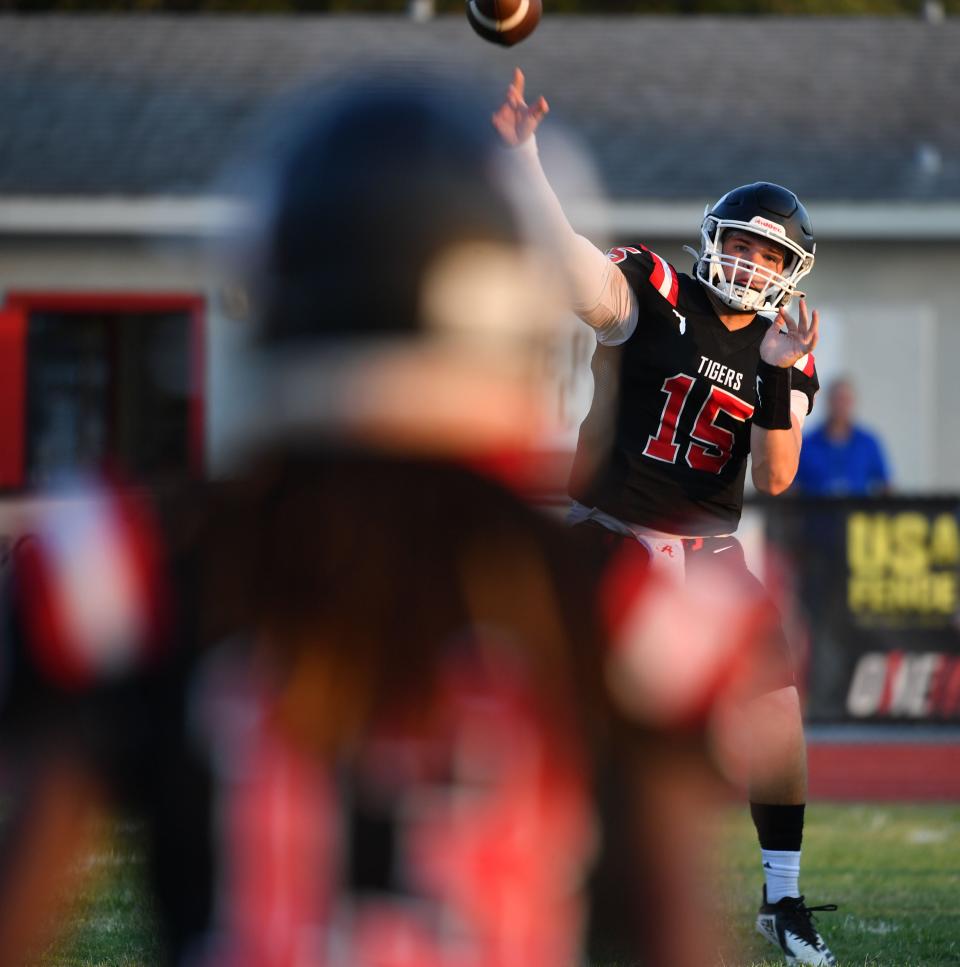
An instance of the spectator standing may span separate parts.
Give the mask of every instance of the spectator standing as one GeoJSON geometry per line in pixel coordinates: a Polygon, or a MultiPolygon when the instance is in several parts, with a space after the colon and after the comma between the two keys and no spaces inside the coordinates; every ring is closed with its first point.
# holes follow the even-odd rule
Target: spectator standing
{"type": "Polygon", "coordinates": [[[826,417],[822,424],[806,436],[801,453],[795,489],[803,494],[819,496],[860,496],[886,494],[890,487],[890,473],[883,446],[878,436],[855,421],[856,401],[855,387],[849,378],[841,377],[832,383],[828,392],[826,417]]]}

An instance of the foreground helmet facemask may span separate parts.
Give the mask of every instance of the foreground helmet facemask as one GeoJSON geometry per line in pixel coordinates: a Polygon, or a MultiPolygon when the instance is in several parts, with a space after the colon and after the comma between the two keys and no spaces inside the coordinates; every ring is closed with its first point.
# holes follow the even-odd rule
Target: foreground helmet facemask
{"type": "Polygon", "coordinates": [[[702,225],[700,250],[686,249],[696,256],[695,273],[700,282],[725,304],[738,311],[749,312],[774,311],[789,304],[801,279],[813,269],[815,245],[807,212],[792,192],[771,183],[759,182],[732,190],[706,211],[702,225]],[[778,246],[784,251],[784,265],[780,273],[732,254],[724,254],[723,245],[733,231],[757,236],[778,246]]]}

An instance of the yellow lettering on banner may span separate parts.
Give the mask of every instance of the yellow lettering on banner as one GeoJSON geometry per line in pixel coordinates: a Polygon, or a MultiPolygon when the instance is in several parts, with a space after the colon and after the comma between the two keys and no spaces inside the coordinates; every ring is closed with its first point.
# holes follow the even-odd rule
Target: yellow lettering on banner
{"type": "Polygon", "coordinates": [[[859,575],[880,574],[884,571],[890,553],[887,523],[884,515],[858,512],[850,515],[847,524],[847,548],[848,566],[852,572],[859,575]]]}
{"type": "Polygon", "coordinates": [[[934,576],[933,610],[950,615],[954,614],[958,609],[959,602],[957,593],[958,585],[958,576],[954,573],[943,573],[934,576]]]}
{"type": "Polygon", "coordinates": [[[900,614],[909,612],[950,616],[958,609],[957,576],[950,574],[928,574],[914,578],[898,578],[852,577],[848,582],[848,606],[853,613],[900,614]]]}
{"type": "Polygon", "coordinates": [[[928,571],[928,560],[926,550],[926,541],[929,530],[929,521],[925,516],[914,512],[906,512],[895,515],[892,520],[894,550],[890,563],[894,573],[906,577],[920,576],[928,571]]]}
{"type": "Polygon", "coordinates": [[[903,615],[913,613],[940,617],[953,615],[960,606],[957,566],[960,562],[960,528],[955,514],[943,513],[931,519],[918,511],[909,510],[896,513],[853,512],[847,519],[847,554],[849,573],[847,599],[849,609],[855,613],[881,615],[903,615]]]}
{"type": "Polygon", "coordinates": [[[930,545],[930,555],[932,563],[939,566],[950,565],[956,565],[960,560],[960,532],[958,528],[957,518],[952,514],[943,513],[933,521],[930,545]]]}

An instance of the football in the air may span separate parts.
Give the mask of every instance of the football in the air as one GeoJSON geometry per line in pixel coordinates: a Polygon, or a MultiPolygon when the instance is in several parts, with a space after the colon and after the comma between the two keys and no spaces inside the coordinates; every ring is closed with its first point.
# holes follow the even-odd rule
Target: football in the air
{"type": "Polygon", "coordinates": [[[480,36],[489,41],[506,46],[511,46],[521,41],[531,34],[539,22],[542,12],[542,0],[467,0],[467,17],[472,27],[480,36]]]}

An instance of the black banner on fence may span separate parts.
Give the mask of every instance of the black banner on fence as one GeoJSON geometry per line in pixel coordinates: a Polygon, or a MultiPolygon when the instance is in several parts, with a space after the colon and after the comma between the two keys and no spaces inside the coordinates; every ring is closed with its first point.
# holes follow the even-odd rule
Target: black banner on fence
{"type": "Polygon", "coordinates": [[[887,498],[870,500],[780,500],[767,508],[767,536],[793,567],[800,609],[809,631],[809,662],[806,675],[808,719],[816,721],[960,722],[960,500],[933,498],[887,498]]]}

